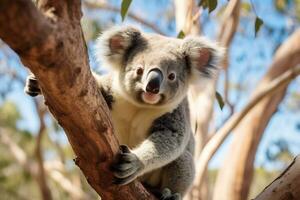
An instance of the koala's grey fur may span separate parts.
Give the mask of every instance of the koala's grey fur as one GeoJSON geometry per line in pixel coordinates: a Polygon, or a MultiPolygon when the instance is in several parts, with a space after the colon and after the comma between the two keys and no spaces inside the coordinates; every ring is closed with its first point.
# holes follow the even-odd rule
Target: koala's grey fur
{"type": "MultiPolygon", "coordinates": [[[[126,184],[137,178],[154,192],[158,190],[160,199],[179,199],[186,194],[193,181],[194,175],[194,137],[190,126],[189,107],[187,99],[187,90],[191,84],[201,84],[201,80],[212,77],[222,56],[223,50],[215,44],[199,37],[193,37],[182,39],[170,38],[154,34],[147,34],[131,27],[114,27],[101,35],[97,41],[96,57],[112,72],[101,76],[94,74],[100,89],[111,111],[116,135],[121,145],[121,150],[113,166],[116,184],[126,184]],[[159,83],[159,94],[154,94],[146,92],[149,81],[147,77],[152,70],[158,71],[162,79],[159,83]],[[174,75],[173,80],[170,74],[174,75]]],[[[28,80],[25,91],[30,94],[36,94],[35,86],[31,86],[28,80]]]]}

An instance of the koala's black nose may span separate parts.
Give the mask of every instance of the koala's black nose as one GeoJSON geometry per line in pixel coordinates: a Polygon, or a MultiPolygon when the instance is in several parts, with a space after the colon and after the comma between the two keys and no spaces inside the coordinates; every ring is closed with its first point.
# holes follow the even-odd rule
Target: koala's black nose
{"type": "Polygon", "coordinates": [[[161,81],[162,83],[163,77],[162,72],[158,69],[154,69],[150,71],[149,70],[146,81],[147,81],[146,90],[146,92],[149,92],[154,94],[158,94],[160,89],[161,81]]]}

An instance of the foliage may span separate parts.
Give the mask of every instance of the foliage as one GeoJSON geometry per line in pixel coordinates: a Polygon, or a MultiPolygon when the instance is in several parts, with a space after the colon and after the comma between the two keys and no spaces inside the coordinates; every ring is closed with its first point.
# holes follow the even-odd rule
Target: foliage
{"type": "Polygon", "coordinates": [[[16,125],[17,121],[21,119],[21,116],[17,107],[13,102],[7,101],[3,103],[0,108],[0,126],[3,126],[11,128],[16,129],[16,125]]]}
{"type": "Polygon", "coordinates": [[[255,22],[255,37],[256,37],[258,32],[263,24],[263,20],[258,17],[256,17],[255,22]]]}
{"type": "Polygon", "coordinates": [[[122,20],[123,22],[128,11],[130,5],[132,1],[133,0],[123,0],[121,6],[121,14],[122,20]]]}
{"type": "Polygon", "coordinates": [[[216,92],[216,95],[215,93],[217,101],[221,110],[222,110],[225,104],[223,99],[220,93],[218,92],[216,92]]]}
{"type": "Polygon", "coordinates": [[[210,13],[216,9],[217,7],[218,1],[216,0],[200,0],[198,4],[198,6],[202,6],[204,10],[205,9],[207,9],[208,7],[209,13],[210,13]]]}
{"type": "Polygon", "coordinates": [[[185,34],[182,30],[178,33],[177,38],[182,39],[185,37],[185,34]]]}
{"type": "Polygon", "coordinates": [[[278,11],[285,14],[290,15],[294,15],[299,22],[300,20],[300,0],[275,0],[275,6],[278,11]]]}

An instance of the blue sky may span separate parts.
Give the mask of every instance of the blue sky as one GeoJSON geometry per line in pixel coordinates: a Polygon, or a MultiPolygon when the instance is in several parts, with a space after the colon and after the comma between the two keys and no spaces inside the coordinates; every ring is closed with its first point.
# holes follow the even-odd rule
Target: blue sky
{"type": "MultiPolygon", "coordinates": [[[[230,68],[229,73],[230,79],[233,85],[240,81],[245,89],[240,93],[231,89],[229,99],[236,104],[236,110],[240,110],[244,106],[256,84],[264,74],[272,60],[274,49],[286,39],[286,37],[300,24],[291,25],[288,18],[276,11],[271,0],[261,1],[257,0],[253,0],[253,5],[258,16],[264,20],[264,26],[259,33],[257,38],[254,37],[254,26],[255,14],[252,13],[250,16],[241,18],[241,22],[236,35],[230,48],[230,68]]],[[[279,110],[272,118],[266,130],[258,150],[255,163],[258,166],[265,164],[270,167],[270,164],[266,163],[266,158],[265,153],[272,143],[278,139],[283,139],[287,140],[291,149],[294,154],[300,154],[300,132],[296,127],[300,122],[300,111],[292,112],[287,108],[286,103],[289,98],[285,98],[284,102],[280,105],[279,110]]],[[[175,25],[175,21],[168,22],[163,16],[167,8],[171,13],[173,9],[171,1],[164,0],[160,1],[156,0],[150,1],[134,0],[129,10],[133,12],[157,25],[163,32],[170,36],[176,36],[175,25]]],[[[14,82],[13,89],[6,98],[13,101],[18,105],[24,119],[18,125],[24,129],[28,129],[32,132],[36,132],[39,126],[37,118],[31,98],[27,96],[23,93],[23,85],[14,82]]],[[[203,28],[203,34],[207,37],[214,39],[217,32],[218,22],[216,13],[209,14],[205,11],[202,20],[205,19],[205,25],[203,28]]],[[[116,24],[122,24],[120,16],[113,13],[99,11],[95,11],[91,13],[84,13],[92,17],[107,20],[114,19],[116,24]]],[[[229,137],[213,159],[209,166],[214,168],[219,166],[226,151],[231,141],[229,137]]],[[[14,67],[21,76],[25,77],[27,71],[20,67],[20,63],[16,56],[9,54],[10,58],[8,61],[10,65],[14,67]]],[[[216,104],[216,113],[217,125],[227,117],[228,113],[228,109],[226,105],[222,112],[216,104]]],[[[152,30],[127,18],[123,24],[132,24],[140,26],[145,31],[152,32],[152,30]]],[[[288,94],[292,91],[296,91],[300,92],[299,86],[295,81],[290,85],[288,94]]],[[[222,93],[223,89],[222,85],[223,76],[221,75],[217,90],[222,93]]],[[[4,78],[0,78],[0,90],[8,82],[4,78]]],[[[66,142],[66,138],[63,133],[57,138],[62,142],[66,142]]],[[[112,0],[111,3],[120,7],[120,0],[112,0]]],[[[89,43],[89,52],[93,52],[93,43],[89,43]]],[[[91,65],[96,66],[94,58],[91,54],[91,65]]],[[[0,52],[0,64],[4,57],[3,52],[0,52]]],[[[226,1],[224,0],[219,3],[219,9],[226,1]]],[[[0,70],[4,68],[0,65],[0,70]]],[[[4,100],[0,98],[0,103],[4,100]]],[[[298,84],[300,79],[298,77],[298,84]]]]}

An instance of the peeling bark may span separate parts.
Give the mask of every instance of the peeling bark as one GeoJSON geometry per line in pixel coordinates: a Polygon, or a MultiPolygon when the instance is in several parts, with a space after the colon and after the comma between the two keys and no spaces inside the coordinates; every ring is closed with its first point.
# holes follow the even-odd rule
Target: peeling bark
{"type": "Polygon", "coordinates": [[[126,186],[117,186],[112,183],[112,174],[109,168],[115,154],[117,153],[119,145],[113,133],[113,128],[109,111],[92,75],[90,69],[88,62],[87,50],[80,24],[80,20],[82,15],[81,8],[81,1],[77,0],[62,0],[58,1],[48,0],[38,0],[38,10],[31,0],[0,0],[0,38],[10,46],[20,57],[23,64],[31,70],[38,80],[42,90],[45,99],[45,103],[48,107],[50,111],[65,131],[69,141],[76,155],[75,163],[80,167],[88,182],[104,200],[117,199],[153,199],[153,197],[144,189],[140,183],[136,181],[126,186]]]}

